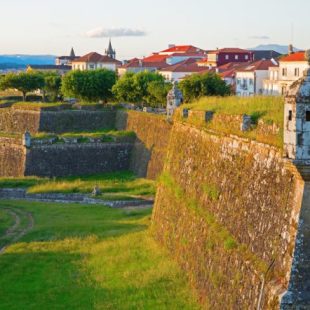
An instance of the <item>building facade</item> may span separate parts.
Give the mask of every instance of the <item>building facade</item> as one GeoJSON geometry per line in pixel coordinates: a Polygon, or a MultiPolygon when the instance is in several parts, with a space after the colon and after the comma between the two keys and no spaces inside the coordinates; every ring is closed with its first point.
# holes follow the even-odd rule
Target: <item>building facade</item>
{"type": "Polygon", "coordinates": [[[221,66],[228,63],[237,62],[235,63],[248,62],[253,61],[253,53],[252,51],[236,48],[222,48],[224,49],[219,49],[214,51],[210,51],[207,53],[207,57],[202,60],[198,62],[199,66],[212,67],[216,67],[221,66]]]}
{"type": "Polygon", "coordinates": [[[277,67],[279,65],[273,60],[262,60],[254,62],[247,65],[241,69],[236,69],[236,94],[239,96],[251,96],[256,95],[263,94],[263,82],[268,76],[269,72],[269,68],[273,67],[277,67]]]}
{"type": "Polygon", "coordinates": [[[278,70],[272,68],[269,73],[269,77],[264,80],[263,90],[265,95],[285,95],[290,86],[294,82],[302,77],[303,77],[304,72],[310,67],[305,57],[305,51],[301,51],[299,52],[292,52],[288,55],[281,58],[280,57],[278,70]]]}
{"type": "Polygon", "coordinates": [[[91,53],[85,55],[77,59],[72,62],[72,69],[75,70],[83,70],[81,71],[87,70],[106,69],[114,71],[117,71],[118,67],[120,67],[122,63],[121,62],[106,55],[102,55],[95,52],[91,52],[91,53]]]}

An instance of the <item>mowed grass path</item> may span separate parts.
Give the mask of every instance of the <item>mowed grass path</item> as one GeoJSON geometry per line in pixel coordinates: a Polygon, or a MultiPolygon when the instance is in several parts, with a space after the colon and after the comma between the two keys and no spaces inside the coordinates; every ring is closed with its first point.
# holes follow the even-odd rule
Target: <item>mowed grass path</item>
{"type": "Polygon", "coordinates": [[[67,205],[46,203],[0,201],[0,211],[3,231],[5,225],[9,225],[10,221],[1,210],[6,209],[27,211],[31,213],[35,221],[34,228],[18,242],[8,247],[4,254],[0,255],[0,309],[142,309],[198,309],[194,294],[188,285],[185,277],[176,264],[160,246],[152,239],[149,229],[151,209],[111,209],[100,206],[67,205]]]}

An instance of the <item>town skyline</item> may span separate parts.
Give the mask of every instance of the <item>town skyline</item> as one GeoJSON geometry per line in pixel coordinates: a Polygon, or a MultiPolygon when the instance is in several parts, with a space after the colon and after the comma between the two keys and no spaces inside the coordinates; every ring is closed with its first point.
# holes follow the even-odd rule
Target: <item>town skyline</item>
{"type": "Polygon", "coordinates": [[[266,0],[262,0],[259,6],[249,6],[242,0],[237,0],[233,2],[226,0],[222,1],[220,6],[216,3],[199,0],[194,0],[194,5],[188,6],[184,0],[166,2],[158,0],[155,5],[148,1],[136,0],[130,2],[120,1],[109,3],[105,1],[89,0],[86,10],[84,3],[71,1],[63,2],[59,0],[41,2],[37,0],[30,0],[25,3],[19,0],[4,0],[1,6],[3,11],[14,12],[14,19],[6,13],[0,21],[0,26],[4,29],[10,28],[9,32],[0,32],[0,54],[40,54],[67,55],[72,46],[78,55],[83,55],[90,51],[104,52],[110,37],[118,54],[118,59],[127,59],[146,56],[171,44],[190,44],[205,49],[212,49],[230,46],[245,48],[251,48],[261,44],[286,44],[293,43],[297,48],[307,49],[310,45],[310,39],[304,29],[309,29],[310,24],[307,14],[310,8],[310,3],[303,0],[298,0],[294,2],[275,0],[271,3],[266,0]],[[40,10],[45,13],[37,14],[40,10]]]}

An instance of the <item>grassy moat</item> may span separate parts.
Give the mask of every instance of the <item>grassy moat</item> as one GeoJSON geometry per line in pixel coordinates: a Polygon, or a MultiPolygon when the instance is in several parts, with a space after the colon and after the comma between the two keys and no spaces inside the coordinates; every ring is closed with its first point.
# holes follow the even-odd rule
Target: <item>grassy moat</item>
{"type": "Polygon", "coordinates": [[[10,178],[0,178],[0,188],[26,188],[28,193],[74,193],[91,194],[96,185],[102,193],[95,198],[110,200],[127,200],[141,198],[154,198],[156,187],[155,181],[142,178],[136,178],[132,172],[126,171],[96,175],[76,177],[56,178],[51,179],[47,178],[32,177],[10,178]]]}
{"type": "Polygon", "coordinates": [[[151,209],[140,208],[112,209],[102,206],[69,205],[18,201],[0,201],[0,248],[4,245],[12,242],[0,256],[0,301],[1,309],[168,309],[199,309],[198,305],[194,302],[195,298],[184,274],[163,248],[158,246],[151,236],[150,227],[151,209]],[[15,230],[28,232],[14,243],[15,230]],[[5,233],[16,221],[18,217],[21,222],[12,230],[9,236],[5,233]]]}

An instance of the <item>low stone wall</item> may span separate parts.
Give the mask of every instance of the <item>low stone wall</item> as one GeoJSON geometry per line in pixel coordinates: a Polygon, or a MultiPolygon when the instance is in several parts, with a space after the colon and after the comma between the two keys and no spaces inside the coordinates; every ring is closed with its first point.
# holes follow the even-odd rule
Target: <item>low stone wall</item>
{"type": "Polygon", "coordinates": [[[214,135],[189,125],[175,123],[172,131],[165,168],[156,197],[153,221],[156,238],[168,248],[189,276],[206,308],[215,309],[257,309],[259,302],[259,297],[262,293],[261,309],[278,309],[280,296],[287,290],[303,192],[303,181],[287,167],[282,158],[281,151],[274,147],[234,136],[222,136],[214,135]]]}
{"type": "Polygon", "coordinates": [[[40,111],[22,110],[10,108],[0,109],[0,131],[8,132],[23,133],[27,130],[34,134],[40,132],[48,132],[59,133],[77,131],[89,131],[103,129],[114,129],[115,125],[116,111],[110,110],[100,110],[96,111],[78,110],[45,111],[40,111]]]}
{"type": "Polygon", "coordinates": [[[28,149],[26,154],[25,173],[23,173],[27,176],[54,177],[58,177],[76,175],[87,175],[125,170],[129,170],[130,166],[130,160],[133,144],[127,143],[81,143],[79,144],[58,144],[34,146],[28,149]]]}
{"type": "Polygon", "coordinates": [[[172,125],[166,121],[165,117],[144,112],[128,111],[117,111],[116,128],[119,130],[127,130],[136,132],[137,139],[133,149],[131,165],[131,169],[140,177],[146,177],[152,179],[156,179],[162,172],[167,152],[172,125]]]}

